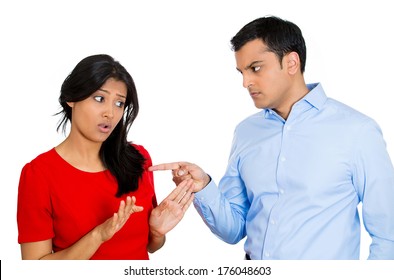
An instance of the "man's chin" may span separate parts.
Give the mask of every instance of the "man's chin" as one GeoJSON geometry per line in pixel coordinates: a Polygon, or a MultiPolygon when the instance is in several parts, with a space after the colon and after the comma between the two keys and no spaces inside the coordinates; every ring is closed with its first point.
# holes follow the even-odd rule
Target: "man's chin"
{"type": "Polygon", "coordinates": [[[254,104],[257,109],[262,109],[260,110],[264,109],[267,109],[268,108],[265,104],[257,103],[259,102],[254,102],[254,104]]]}

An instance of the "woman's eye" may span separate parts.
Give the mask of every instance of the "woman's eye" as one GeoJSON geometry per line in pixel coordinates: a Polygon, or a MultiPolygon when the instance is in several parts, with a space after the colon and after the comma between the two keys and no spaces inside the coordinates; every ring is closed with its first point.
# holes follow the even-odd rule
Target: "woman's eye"
{"type": "Polygon", "coordinates": [[[100,96],[95,96],[94,99],[99,102],[102,102],[104,99],[104,97],[100,96]]]}
{"type": "Polygon", "coordinates": [[[125,107],[124,106],[124,102],[120,101],[118,101],[114,104],[117,104],[115,105],[121,108],[125,107]]]}

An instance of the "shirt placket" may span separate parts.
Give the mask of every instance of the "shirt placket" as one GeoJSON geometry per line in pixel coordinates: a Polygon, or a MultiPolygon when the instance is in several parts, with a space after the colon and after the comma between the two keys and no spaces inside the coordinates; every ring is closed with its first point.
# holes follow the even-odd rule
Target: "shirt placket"
{"type": "Polygon", "coordinates": [[[288,155],[292,148],[291,145],[291,132],[295,124],[297,116],[305,112],[306,108],[300,104],[296,104],[288,118],[285,122],[282,118],[283,125],[281,128],[281,144],[277,160],[276,178],[278,193],[277,200],[271,210],[268,220],[266,236],[262,254],[262,259],[270,259],[274,258],[276,242],[276,238],[278,233],[282,209],[283,209],[282,205],[285,198],[288,186],[287,179],[287,173],[288,155]]]}

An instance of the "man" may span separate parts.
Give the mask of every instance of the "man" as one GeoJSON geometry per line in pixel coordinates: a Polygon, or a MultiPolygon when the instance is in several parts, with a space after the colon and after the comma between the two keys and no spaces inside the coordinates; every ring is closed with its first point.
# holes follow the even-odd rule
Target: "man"
{"type": "Polygon", "coordinates": [[[195,184],[195,207],[213,233],[228,243],[237,243],[246,236],[245,247],[246,259],[359,259],[360,243],[360,222],[357,206],[361,201],[364,224],[372,239],[369,259],[394,259],[394,171],[379,127],[372,119],[337,101],[327,97],[321,84],[306,84],[303,76],[306,59],[306,46],[300,29],[294,24],[276,17],[264,17],[255,20],[243,27],[231,40],[236,59],[237,69],[243,76],[243,85],[249,92],[256,107],[262,110],[244,120],[236,127],[227,169],[217,188],[213,180],[197,165],[185,162],[163,164],[151,167],[150,170],[173,170],[174,180],[177,184],[185,179],[192,178],[195,184]]]}

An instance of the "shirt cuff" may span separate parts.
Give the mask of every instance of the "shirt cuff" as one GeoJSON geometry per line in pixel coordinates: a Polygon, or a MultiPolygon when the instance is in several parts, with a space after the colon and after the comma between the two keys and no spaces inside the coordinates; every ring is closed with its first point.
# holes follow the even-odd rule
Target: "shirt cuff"
{"type": "Polygon", "coordinates": [[[199,191],[195,193],[195,200],[196,200],[202,203],[208,203],[211,201],[215,201],[215,198],[220,195],[220,192],[215,182],[211,179],[211,180],[206,187],[199,191]]]}

